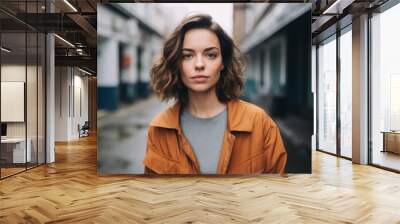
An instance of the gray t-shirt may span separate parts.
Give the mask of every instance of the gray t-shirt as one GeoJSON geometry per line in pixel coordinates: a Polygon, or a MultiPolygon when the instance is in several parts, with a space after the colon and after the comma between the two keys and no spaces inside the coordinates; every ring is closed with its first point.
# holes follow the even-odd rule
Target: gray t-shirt
{"type": "Polygon", "coordinates": [[[183,110],[180,117],[181,121],[180,121],[183,132],[185,136],[188,140],[200,164],[200,172],[206,174],[215,174],[217,169],[221,148],[223,141],[224,132],[226,128],[227,122],[227,111],[226,109],[222,112],[221,112],[213,117],[207,118],[199,118],[192,115],[187,110],[183,110]]]}

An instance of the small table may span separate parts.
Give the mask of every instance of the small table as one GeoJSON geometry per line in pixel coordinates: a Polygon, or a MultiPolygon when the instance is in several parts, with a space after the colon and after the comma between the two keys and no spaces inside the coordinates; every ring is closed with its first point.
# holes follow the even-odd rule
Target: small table
{"type": "Polygon", "coordinates": [[[383,148],[382,152],[390,152],[398,154],[400,154],[400,131],[384,131],[380,132],[383,133],[383,148]]]}
{"type": "Polygon", "coordinates": [[[25,144],[25,138],[7,138],[5,139],[1,139],[2,150],[1,155],[2,155],[2,159],[6,159],[6,163],[21,163],[30,162],[31,160],[31,140],[32,139],[28,138],[26,140],[28,144],[25,144]],[[26,155],[25,152],[25,145],[27,145],[26,150],[26,155]]]}

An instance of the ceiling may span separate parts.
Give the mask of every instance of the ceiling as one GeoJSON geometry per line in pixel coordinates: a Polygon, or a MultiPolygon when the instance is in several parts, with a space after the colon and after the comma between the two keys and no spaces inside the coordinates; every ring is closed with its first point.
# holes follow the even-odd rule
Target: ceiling
{"type": "Polygon", "coordinates": [[[78,66],[89,71],[96,75],[96,51],[97,45],[96,36],[97,17],[96,4],[102,1],[90,0],[52,0],[48,1],[40,0],[29,1],[7,0],[0,0],[0,24],[2,32],[2,45],[12,51],[6,54],[9,61],[19,61],[24,60],[26,55],[28,59],[36,57],[36,51],[40,51],[44,46],[36,43],[36,33],[51,32],[57,34],[55,41],[55,46],[56,66],[62,66],[66,65],[73,66],[78,66]],[[24,42],[28,40],[28,45],[24,42]]]}

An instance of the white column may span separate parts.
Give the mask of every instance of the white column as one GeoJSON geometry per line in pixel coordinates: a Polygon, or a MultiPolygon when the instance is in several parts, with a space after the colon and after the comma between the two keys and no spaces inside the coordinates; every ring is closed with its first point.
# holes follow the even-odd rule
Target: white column
{"type": "Polygon", "coordinates": [[[119,82],[119,76],[118,71],[119,73],[118,65],[119,67],[118,48],[118,44],[117,40],[111,39],[107,39],[102,43],[100,55],[98,57],[98,87],[113,87],[118,86],[119,82]]]}
{"type": "Polygon", "coordinates": [[[368,34],[368,19],[367,15],[361,15],[360,17],[353,19],[352,30],[352,53],[352,71],[353,75],[352,80],[352,93],[353,97],[352,102],[352,162],[359,164],[368,164],[368,88],[368,62],[367,64],[368,48],[367,36],[368,34]]]}
{"type": "Polygon", "coordinates": [[[317,119],[316,121],[317,109],[316,103],[317,95],[316,76],[316,62],[317,64],[316,57],[316,46],[314,45],[312,45],[312,72],[311,87],[314,101],[313,102],[313,113],[314,111],[313,118],[313,134],[311,138],[312,144],[312,150],[316,150],[316,135],[317,119]]]}
{"type": "Polygon", "coordinates": [[[46,34],[46,63],[47,61],[46,70],[46,112],[46,163],[50,163],[55,162],[55,147],[54,143],[55,129],[55,53],[54,34],[46,34]]]}
{"type": "Polygon", "coordinates": [[[72,83],[72,73],[73,67],[57,67],[55,70],[55,81],[56,79],[55,88],[55,141],[68,141],[73,139],[76,137],[72,134],[74,130],[77,137],[77,131],[73,127],[73,122],[72,124],[73,116],[74,90],[72,83]]]}

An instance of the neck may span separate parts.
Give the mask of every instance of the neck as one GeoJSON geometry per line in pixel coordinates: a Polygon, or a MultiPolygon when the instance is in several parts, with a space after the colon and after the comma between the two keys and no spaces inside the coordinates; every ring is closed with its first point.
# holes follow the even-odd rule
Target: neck
{"type": "Polygon", "coordinates": [[[213,117],[214,116],[221,112],[226,108],[226,104],[219,101],[216,94],[215,89],[213,91],[209,91],[202,93],[198,93],[190,92],[190,90],[188,95],[189,99],[189,102],[186,108],[190,113],[196,117],[203,118],[213,117]]]}

